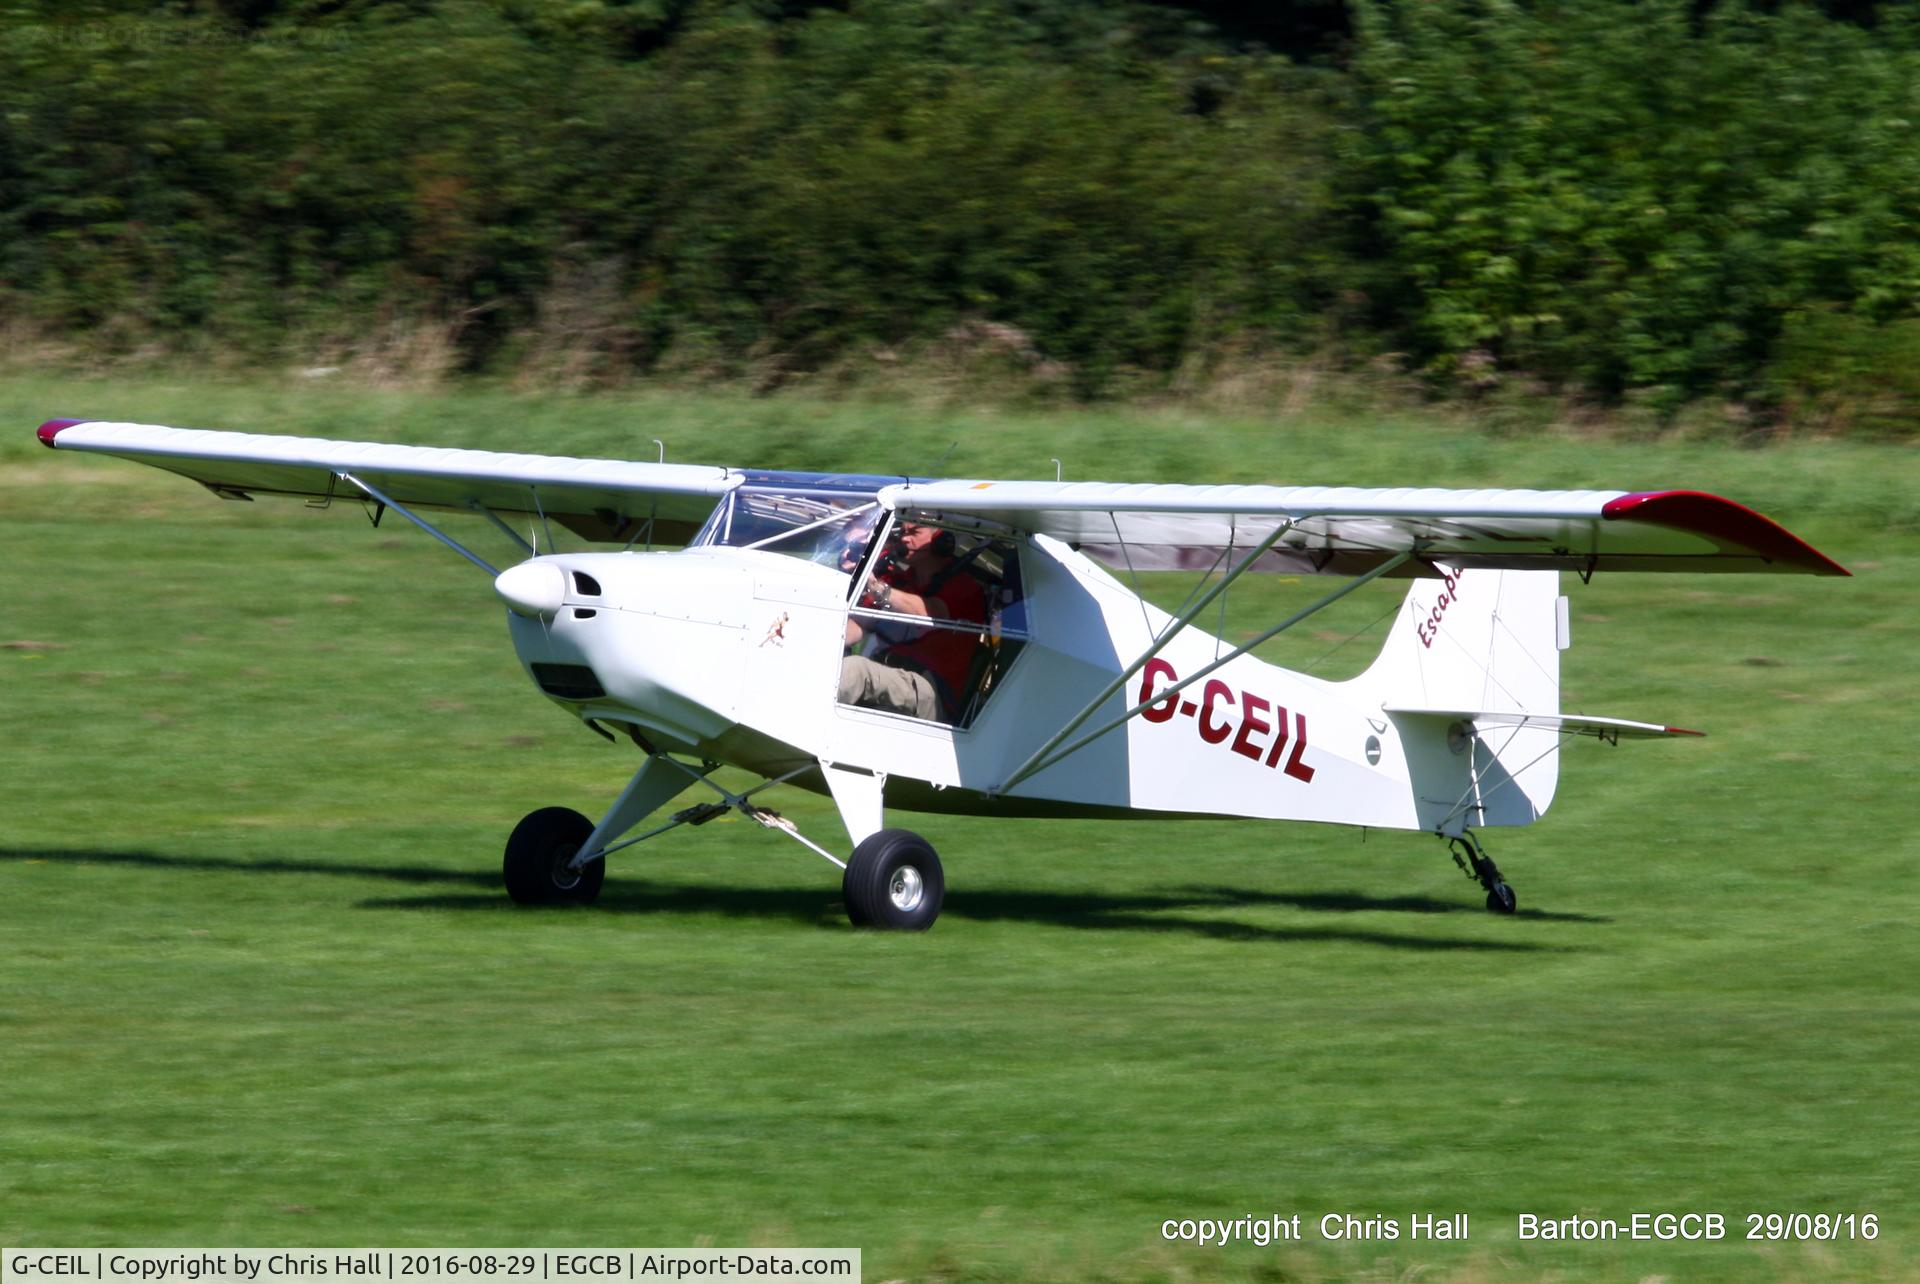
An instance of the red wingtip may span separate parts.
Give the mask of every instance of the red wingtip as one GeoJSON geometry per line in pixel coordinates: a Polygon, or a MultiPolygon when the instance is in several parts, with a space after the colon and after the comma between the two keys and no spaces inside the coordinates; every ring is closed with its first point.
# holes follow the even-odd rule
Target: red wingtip
{"type": "Polygon", "coordinates": [[[1670,726],[1663,728],[1667,734],[1675,736],[1704,737],[1706,732],[1670,726]]]}
{"type": "Polygon", "coordinates": [[[1769,519],[1733,501],[1707,493],[1695,491],[1666,491],[1626,494],[1604,504],[1603,516],[1610,520],[1630,517],[1636,521],[1687,531],[1718,543],[1730,551],[1740,550],[1781,565],[1816,574],[1849,576],[1851,572],[1769,519]]]}
{"type": "Polygon", "coordinates": [[[55,448],[55,437],[64,429],[89,421],[77,419],[54,419],[42,422],[37,431],[38,440],[47,448],[55,448]]]}

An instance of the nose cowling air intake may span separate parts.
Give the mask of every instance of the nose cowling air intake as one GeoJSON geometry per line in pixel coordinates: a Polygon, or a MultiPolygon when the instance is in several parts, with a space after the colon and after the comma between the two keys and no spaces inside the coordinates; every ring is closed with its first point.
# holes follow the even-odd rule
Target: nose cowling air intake
{"type": "Polygon", "coordinates": [[[529,560],[509,568],[498,575],[494,583],[495,590],[510,610],[522,616],[531,618],[552,619],[561,609],[566,595],[567,583],[565,572],[554,563],[538,560],[529,560]]]}

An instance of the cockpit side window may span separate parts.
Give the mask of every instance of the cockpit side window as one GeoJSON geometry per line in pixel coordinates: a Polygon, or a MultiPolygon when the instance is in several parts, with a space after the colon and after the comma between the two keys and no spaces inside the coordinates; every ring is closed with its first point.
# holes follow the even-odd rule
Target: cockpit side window
{"type": "Polygon", "coordinates": [[[974,722],[1025,644],[1029,629],[1016,540],[1002,535],[943,528],[903,513],[890,529],[883,548],[875,551],[849,614],[848,651],[842,667],[841,702],[965,728],[974,722]]]}

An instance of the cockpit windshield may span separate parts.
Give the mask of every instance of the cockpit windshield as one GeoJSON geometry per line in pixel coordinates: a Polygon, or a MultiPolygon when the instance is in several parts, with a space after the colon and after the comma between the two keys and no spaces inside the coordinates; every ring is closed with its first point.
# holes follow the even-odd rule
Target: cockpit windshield
{"type": "Polygon", "coordinates": [[[807,559],[851,574],[860,564],[881,518],[881,510],[877,502],[871,502],[858,508],[836,514],[812,524],[755,543],[748,546],[807,559]]]}
{"type": "Polygon", "coordinates": [[[873,492],[832,488],[742,485],[727,496],[692,542],[693,546],[724,546],[760,549],[806,559],[850,574],[860,566],[883,514],[873,492]]]}

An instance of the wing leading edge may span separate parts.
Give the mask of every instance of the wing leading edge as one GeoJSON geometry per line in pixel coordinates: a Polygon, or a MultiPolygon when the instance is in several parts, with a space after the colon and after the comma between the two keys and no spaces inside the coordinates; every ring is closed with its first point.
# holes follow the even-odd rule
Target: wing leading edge
{"type": "Polygon", "coordinates": [[[955,480],[890,487],[882,495],[896,508],[946,520],[981,520],[1064,540],[1110,566],[1140,570],[1203,569],[1225,549],[1251,550],[1283,524],[1287,530],[1254,569],[1298,573],[1361,574],[1414,547],[1425,561],[1461,568],[1669,571],[1751,571],[1846,575],[1850,572],[1777,524],[1731,500],[1695,491],[1638,492],[1483,489],[1224,486],[955,480]]]}

